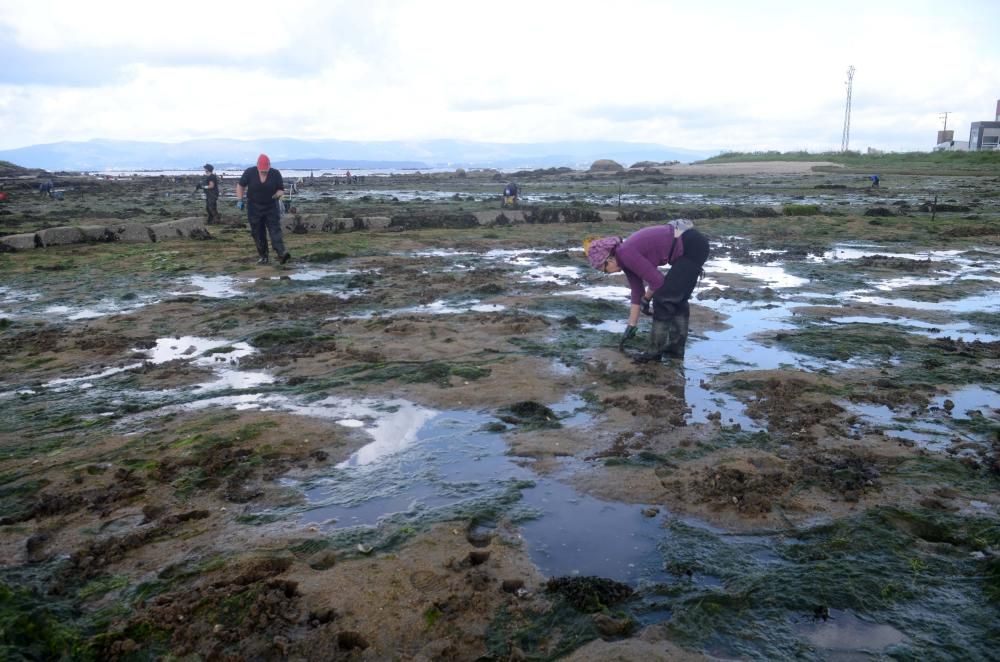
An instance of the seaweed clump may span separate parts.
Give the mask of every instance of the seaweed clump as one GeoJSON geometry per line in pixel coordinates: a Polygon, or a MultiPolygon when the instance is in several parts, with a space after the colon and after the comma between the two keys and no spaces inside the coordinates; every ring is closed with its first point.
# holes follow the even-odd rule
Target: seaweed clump
{"type": "Polygon", "coordinates": [[[560,595],[565,601],[578,611],[585,613],[592,613],[604,610],[608,606],[622,602],[630,598],[635,593],[629,586],[610,579],[594,576],[567,577],[551,578],[546,584],[546,592],[560,595]]]}
{"type": "Polygon", "coordinates": [[[561,427],[557,414],[550,408],[534,401],[521,401],[502,409],[498,417],[502,421],[508,424],[528,428],[557,428],[561,427]]]}

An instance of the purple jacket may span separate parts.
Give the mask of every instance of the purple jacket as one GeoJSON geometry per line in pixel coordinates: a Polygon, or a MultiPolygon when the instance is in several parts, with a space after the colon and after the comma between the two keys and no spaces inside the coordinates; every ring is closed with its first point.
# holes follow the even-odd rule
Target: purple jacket
{"type": "Polygon", "coordinates": [[[640,304],[645,291],[644,283],[648,283],[650,288],[655,291],[663,284],[664,277],[657,267],[673,263],[683,255],[683,242],[674,237],[674,227],[669,225],[658,225],[641,229],[628,237],[617,249],[615,255],[618,264],[623,270],[627,278],[631,291],[631,304],[640,304]]]}

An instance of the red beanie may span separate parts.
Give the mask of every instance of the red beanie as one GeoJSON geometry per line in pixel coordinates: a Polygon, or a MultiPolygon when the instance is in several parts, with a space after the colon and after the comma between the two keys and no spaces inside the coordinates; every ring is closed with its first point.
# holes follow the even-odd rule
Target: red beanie
{"type": "Polygon", "coordinates": [[[270,162],[269,157],[265,154],[260,154],[257,161],[257,168],[260,170],[270,170],[270,162]]]}

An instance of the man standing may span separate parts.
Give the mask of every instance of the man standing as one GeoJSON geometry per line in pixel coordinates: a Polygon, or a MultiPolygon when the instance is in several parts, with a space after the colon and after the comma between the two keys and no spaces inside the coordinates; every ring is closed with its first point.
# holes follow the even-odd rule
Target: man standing
{"type": "Polygon", "coordinates": [[[205,176],[202,183],[206,196],[206,206],[208,217],[207,224],[221,223],[221,217],[217,205],[220,192],[218,176],[214,174],[214,166],[206,163],[203,167],[205,172],[205,176]]]}
{"type": "Polygon", "coordinates": [[[239,208],[243,209],[245,193],[247,198],[248,221],[258,254],[258,264],[265,264],[269,262],[268,245],[268,235],[281,264],[285,264],[290,258],[290,254],[285,249],[280,221],[279,205],[284,193],[283,179],[280,171],[271,168],[269,157],[262,153],[258,158],[256,166],[248,168],[244,171],[236,187],[239,208]]]}

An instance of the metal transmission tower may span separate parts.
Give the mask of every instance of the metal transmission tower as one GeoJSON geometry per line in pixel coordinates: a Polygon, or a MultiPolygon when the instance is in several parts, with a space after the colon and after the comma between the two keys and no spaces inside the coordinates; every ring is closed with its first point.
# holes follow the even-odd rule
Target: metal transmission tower
{"type": "Polygon", "coordinates": [[[847,89],[846,103],[841,148],[841,152],[847,152],[849,148],[850,130],[850,123],[853,79],[855,71],[855,67],[852,64],[847,71],[847,79],[846,83],[847,89]]]}

